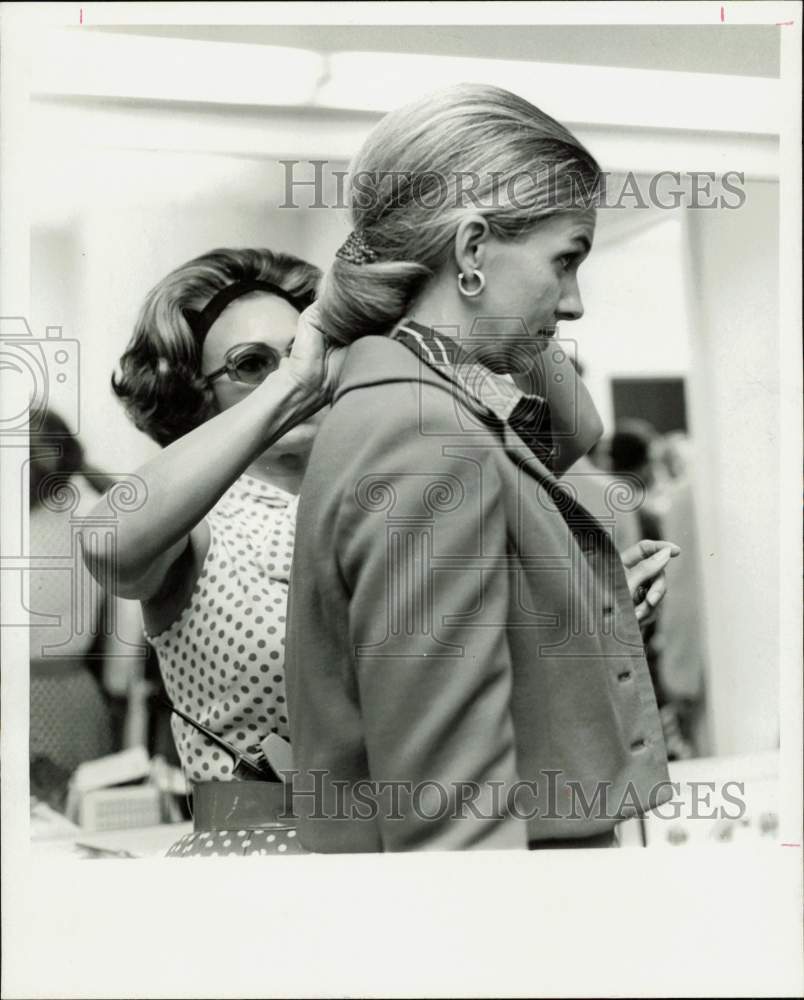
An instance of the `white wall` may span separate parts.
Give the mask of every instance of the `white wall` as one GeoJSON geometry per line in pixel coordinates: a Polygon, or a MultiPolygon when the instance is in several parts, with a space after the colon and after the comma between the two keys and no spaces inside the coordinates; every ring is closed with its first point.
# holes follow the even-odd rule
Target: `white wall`
{"type": "Polygon", "coordinates": [[[697,500],[705,543],[702,562],[708,600],[707,617],[713,733],[717,753],[766,749],[777,745],[779,680],[778,596],[781,585],[779,555],[779,460],[794,458],[778,454],[780,344],[778,324],[778,184],[748,184],[746,202],[740,210],[688,212],[690,303],[694,332],[694,359],[691,397],[693,432],[699,447],[701,479],[697,500]]]}
{"type": "Polygon", "coordinates": [[[609,380],[613,375],[678,376],[686,378],[691,437],[695,447],[695,486],[699,542],[698,560],[703,572],[705,606],[701,608],[707,647],[709,723],[716,754],[770,749],[777,745],[779,680],[778,593],[781,586],[778,537],[779,475],[778,184],[747,183],[745,204],[737,210],[705,210],[665,213],[658,220],[647,213],[634,212],[632,219],[614,219],[601,209],[596,249],[580,273],[586,316],[562,331],[577,338],[579,354],[587,366],[587,380],[607,427],[613,418],[609,380]]]}
{"type": "Polygon", "coordinates": [[[647,212],[636,209],[600,209],[595,249],[578,273],[586,315],[582,319],[562,326],[561,337],[577,339],[578,353],[586,368],[585,377],[607,429],[613,427],[613,408],[609,379],[618,376],[685,376],[690,364],[689,324],[685,306],[683,272],[684,242],[681,220],[678,212],[647,212]],[[630,215],[631,226],[623,224],[622,213],[630,215]]]}

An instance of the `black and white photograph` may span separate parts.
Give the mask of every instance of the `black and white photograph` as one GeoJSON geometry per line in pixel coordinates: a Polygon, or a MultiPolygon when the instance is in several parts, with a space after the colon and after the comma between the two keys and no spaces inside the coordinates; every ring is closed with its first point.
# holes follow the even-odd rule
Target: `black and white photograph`
{"type": "Polygon", "coordinates": [[[637,3],[0,3],[0,457],[2,468],[3,997],[800,996],[802,992],[801,321],[801,4],[647,2],[637,3]]]}

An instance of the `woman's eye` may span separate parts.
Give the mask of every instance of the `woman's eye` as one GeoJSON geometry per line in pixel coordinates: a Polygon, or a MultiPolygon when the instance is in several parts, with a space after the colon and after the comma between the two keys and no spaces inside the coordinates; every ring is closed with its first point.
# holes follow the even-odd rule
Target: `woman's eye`
{"type": "Polygon", "coordinates": [[[559,257],[558,260],[561,265],[563,270],[567,270],[571,267],[575,260],[575,254],[564,254],[559,257]]]}
{"type": "Polygon", "coordinates": [[[273,354],[269,356],[253,355],[245,357],[238,362],[235,369],[235,378],[239,381],[249,384],[257,384],[261,382],[278,367],[278,358],[273,354]]]}

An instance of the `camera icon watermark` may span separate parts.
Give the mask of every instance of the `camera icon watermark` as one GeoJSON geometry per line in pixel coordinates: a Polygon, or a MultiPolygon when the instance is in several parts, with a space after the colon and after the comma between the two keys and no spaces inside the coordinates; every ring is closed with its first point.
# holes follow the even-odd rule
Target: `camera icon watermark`
{"type": "Polygon", "coordinates": [[[78,432],[80,425],[80,348],[77,340],[64,337],[62,326],[47,326],[44,337],[36,337],[25,317],[0,317],[0,375],[3,389],[0,399],[0,457],[5,488],[3,498],[4,542],[0,563],[0,584],[5,598],[2,629],[28,629],[31,661],[139,656],[143,648],[138,638],[132,643],[119,628],[116,571],[117,532],[121,518],[146,503],[148,489],[140,477],[131,474],[111,475],[86,464],[78,432]],[[83,538],[88,538],[106,554],[103,573],[93,577],[83,561],[83,538]]]}
{"type": "Polygon", "coordinates": [[[7,436],[15,435],[26,436],[31,432],[39,430],[48,409],[58,412],[64,419],[72,434],[80,431],[80,349],[78,340],[63,337],[62,326],[46,326],[44,337],[36,337],[24,317],[0,317],[0,368],[9,382],[14,381],[19,383],[23,393],[3,392],[3,401],[0,405],[0,435],[7,436]],[[23,399],[29,400],[27,406],[20,407],[23,399]]]}

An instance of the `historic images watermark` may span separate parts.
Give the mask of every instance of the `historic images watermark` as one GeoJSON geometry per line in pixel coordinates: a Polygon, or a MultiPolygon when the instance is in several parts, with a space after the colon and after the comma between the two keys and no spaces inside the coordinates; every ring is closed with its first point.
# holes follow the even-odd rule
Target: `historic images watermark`
{"type": "Polygon", "coordinates": [[[652,813],[662,819],[719,820],[739,820],[746,814],[745,783],[735,780],[674,782],[666,780],[639,789],[633,781],[615,784],[611,781],[582,781],[568,777],[559,769],[541,769],[534,780],[439,781],[431,779],[416,781],[400,779],[350,781],[334,778],[328,769],[311,769],[302,773],[294,769],[280,772],[287,785],[284,819],[303,814],[308,820],[377,821],[399,822],[412,818],[423,821],[468,820],[492,821],[512,817],[519,820],[616,822],[642,814],[645,801],[652,805],[652,813]]]}
{"type": "MultiPolygon", "coordinates": [[[[5,550],[0,557],[0,578],[9,600],[2,627],[26,627],[31,633],[30,659],[43,661],[69,658],[78,640],[81,648],[98,639],[114,639],[113,652],[107,643],[97,657],[141,656],[143,647],[132,644],[119,633],[116,602],[105,597],[116,592],[117,534],[121,516],[142,506],[148,498],[145,482],[134,474],[110,475],[85,468],[74,468],[81,417],[80,342],[64,337],[62,327],[47,326],[44,337],[36,337],[25,317],[0,317],[0,364],[5,382],[0,419],[0,444],[17,469],[17,494],[7,485],[3,503],[19,525],[14,551],[5,550]],[[94,578],[84,565],[83,552],[87,541],[103,554],[102,573],[94,578]],[[47,517],[47,542],[34,541],[26,509],[47,517]],[[75,474],[91,486],[93,501],[104,493],[105,505],[88,510],[75,474]],[[53,614],[54,601],[60,610],[53,614]]],[[[82,659],[96,654],[82,652],[82,659]]]]}
{"type": "Polygon", "coordinates": [[[333,167],[328,160],[278,160],[283,170],[284,196],[278,208],[346,209],[353,205],[369,212],[379,196],[386,209],[402,203],[426,209],[457,208],[491,210],[509,206],[516,209],[534,208],[534,198],[547,211],[578,209],[644,209],[675,210],[680,208],[733,210],[741,208],[746,199],[744,172],[733,170],[717,173],[713,171],[682,172],[666,170],[646,176],[632,171],[621,174],[602,172],[590,187],[586,174],[570,167],[558,168],[552,166],[517,173],[457,171],[447,175],[437,171],[358,171],[353,174],[333,167]]]}

